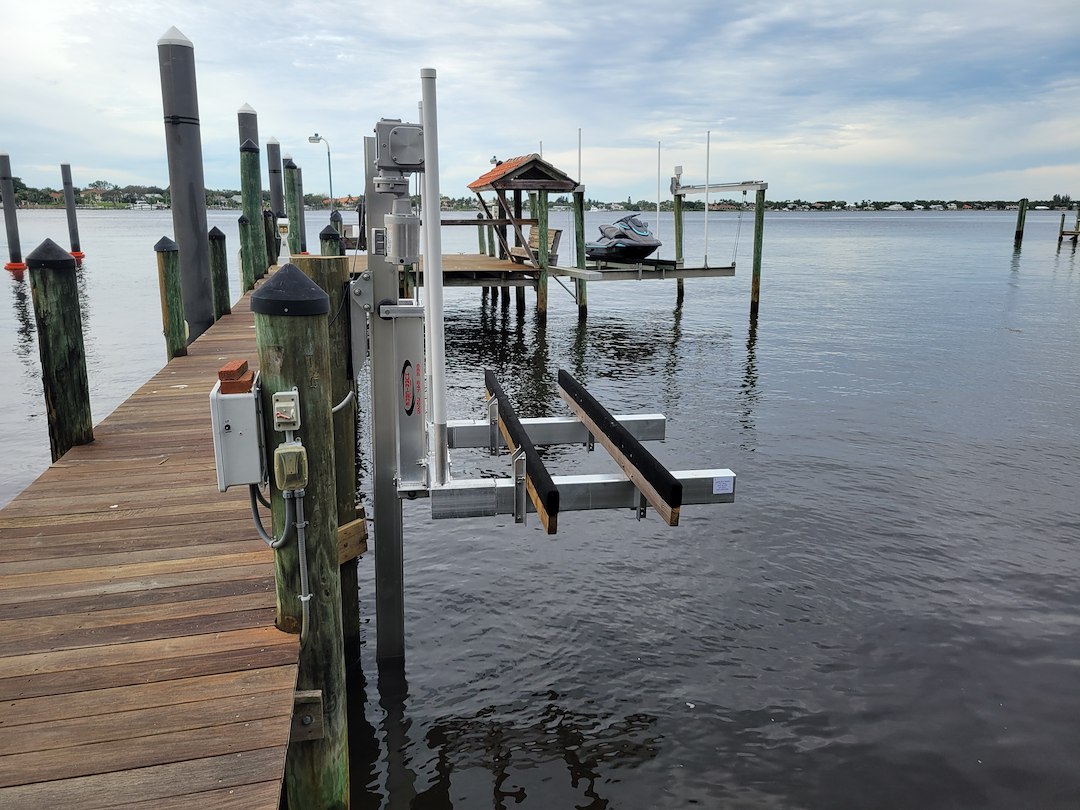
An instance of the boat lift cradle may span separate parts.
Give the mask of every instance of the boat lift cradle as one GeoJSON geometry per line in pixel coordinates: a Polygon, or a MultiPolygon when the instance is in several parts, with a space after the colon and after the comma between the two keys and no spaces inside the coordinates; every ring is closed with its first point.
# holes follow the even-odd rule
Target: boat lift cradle
{"type": "Polygon", "coordinates": [[[560,369],[557,385],[573,416],[546,418],[520,418],[493,372],[485,370],[486,420],[446,420],[439,205],[435,70],[421,70],[423,124],[381,119],[373,137],[364,138],[369,252],[367,269],[349,283],[353,368],[361,368],[370,356],[376,596],[377,659],[382,663],[404,658],[403,498],[429,497],[433,519],[511,515],[521,525],[530,511],[538,514],[547,534],[557,533],[560,512],[628,507],[644,518],[649,505],[671,526],[678,525],[682,505],[734,502],[736,475],[727,468],[669,471],[641,443],[665,438],[666,420],[662,414],[612,415],[577,379],[560,369]],[[551,475],[534,445],[583,444],[591,451],[598,441],[622,471],[614,474],[551,475]],[[454,479],[450,474],[449,450],[486,447],[493,456],[508,448],[512,467],[507,478],[454,479]],[[424,305],[398,298],[400,267],[418,264],[420,221],[424,226],[424,305]],[[408,177],[413,173],[424,173],[422,211],[435,214],[418,218],[410,209],[408,177]]]}

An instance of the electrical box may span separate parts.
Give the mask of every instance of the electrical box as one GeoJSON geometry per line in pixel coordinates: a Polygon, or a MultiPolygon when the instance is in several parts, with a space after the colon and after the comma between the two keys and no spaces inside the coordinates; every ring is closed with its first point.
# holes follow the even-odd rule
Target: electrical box
{"type": "Polygon", "coordinates": [[[300,428],[300,408],[298,392],[294,390],[277,392],[272,395],[273,417],[273,423],[275,431],[294,431],[300,428]]]}
{"type": "Polygon", "coordinates": [[[306,449],[297,441],[283,443],[278,446],[274,453],[274,470],[276,487],[281,491],[302,489],[307,486],[308,470],[306,449]]]}
{"type": "Polygon", "coordinates": [[[210,407],[219,492],[225,492],[229,486],[259,484],[266,478],[266,466],[259,400],[259,382],[257,373],[250,391],[242,393],[221,394],[221,380],[216,383],[210,394],[210,407]]]}

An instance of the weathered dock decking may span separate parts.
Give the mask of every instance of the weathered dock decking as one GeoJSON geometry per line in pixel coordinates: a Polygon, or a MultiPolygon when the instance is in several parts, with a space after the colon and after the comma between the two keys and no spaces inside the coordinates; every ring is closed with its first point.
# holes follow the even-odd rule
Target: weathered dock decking
{"type": "Polygon", "coordinates": [[[0,808],[277,807],[293,708],[299,639],[274,628],[273,553],[255,536],[245,494],[217,492],[207,395],[219,367],[230,358],[255,359],[253,322],[246,296],[222,319],[95,428],[95,443],[72,449],[0,513],[0,808]]]}

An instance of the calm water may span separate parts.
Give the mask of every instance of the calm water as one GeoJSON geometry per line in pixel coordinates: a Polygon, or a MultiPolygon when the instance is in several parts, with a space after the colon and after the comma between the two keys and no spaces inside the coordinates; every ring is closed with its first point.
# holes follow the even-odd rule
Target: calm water
{"type": "MultiPolygon", "coordinates": [[[[589,323],[580,327],[570,298],[555,287],[546,331],[527,314],[481,304],[479,291],[448,291],[446,322],[452,417],[481,418],[482,367],[493,367],[523,414],[562,414],[554,384],[557,368],[568,368],[614,411],[665,411],[669,438],[653,450],[673,468],[729,466],[739,474],[736,504],[686,507],[678,529],[623,513],[566,513],[554,539],[501,518],[431,522],[422,501],[405,503],[408,655],[405,677],[379,676],[375,667],[371,559],[361,562],[368,684],[366,715],[353,718],[355,807],[715,808],[955,808],[1076,807],[1080,802],[1080,699],[1074,684],[1080,664],[1080,501],[1076,489],[1080,436],[1080,261],[1070,243],[1056,246],[1057,215],[1033,213],[1028,219],[1024,250],[1013,254],[1014,213],[790,214],[767,217],[761,317],[755,329],[747,320],[752,221],[744,221],[737,278],[687,282],[685,305],[676,309],[674,282],[591,285],[589,323]]],[[[82,272],[95,416],[100,419],[164,361],[152,244],[171,229],[168,213],[79,213],[87,264],[82,272]]],[[[0,501],[8,500],[49,462],[27,288],[5,277],[0,314],[5,410],[16,418],[14,462],[0,471],[0,501]]],[[[65,240],[63,213],[20,212],[24,253],[45,237],[65,240]]],[[[610,470],[601,453],[561,447],[546,454],[556,473],[610,470]]],[[[455,474],[507,473],[508,461],[455,450],[455,474]]],[[[710,259],[729,259],[737,220],[730,216],[710,222],[710,259]]],[[[235,251],[235,212],[210,214],[235,251]]],[[[444,235],[447,250],[475,250],[472,233],[444,235]]],[[[688,227],[688,256],[702,253],[700,218],[688,227]]],[[[326,217],[312,213],[312,237],[326,217]]],[[[608,217],[590,213],[589,231],[608,217]]]]}

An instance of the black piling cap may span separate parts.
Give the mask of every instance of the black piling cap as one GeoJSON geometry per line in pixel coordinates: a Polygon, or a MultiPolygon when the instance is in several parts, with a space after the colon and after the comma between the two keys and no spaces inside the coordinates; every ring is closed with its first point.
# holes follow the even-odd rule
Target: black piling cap
{"type": "Polygon", "coordinates": [[[340,223],[342,220],[342,216],[338,210],[333,210],[330,215],[331,222],[336,223],[340,223]]]}
{"type": "Polygon", "coordinates": [[[251,224],[249,220],[246,216],[242,214],[238,219],[238,224],[242,226],[251,224]]]}
{"type": "Polygon", "coordinates": [[[216,226],[209,231],[208,235],[208,239],[213,240],[225,240],[225,234],[216,226]]]}
{"type": "Polygon", "coordinates": [[[240,152],[252,152],[257,153],[260,151],[258,146],[250,139],[246,139],[240,147],[240,152]]]}
{"type": "Polygon", "coordinates": [[[283,168],[292,169],[297,168],[297,165],[292,158],[288,158],[283,161],[283,168]]]}
{"type": "Polygon", "coordinates": [[[292,316],[328,314],[329,310],[329,296],[292,263],[286,263],[253,293],[250,299],[251,310],[257,314],[292,316]]]}
{"type": "Polygon", "coordinates": [[[321,241],[340,241],[341,235],[333,226],[328,225],[321,230],[319,236],[321,241]]]}
{"type": "Polygon", "coordinates": [[[155,252],[178,252],[178,244],[167,236],[163,236],[155,245],[154,248],[155,252]]]}
{"type": "Polygon", "coordinates": [[[76,262],[69,252],[47,237],[41,244],[26,256],[25,261],[27,266],[32,269],[36,268],[53,269],[70,269],[74,270],[76,262]]]}

